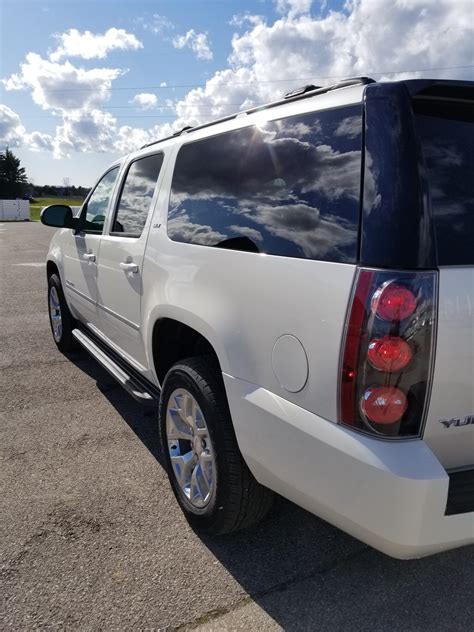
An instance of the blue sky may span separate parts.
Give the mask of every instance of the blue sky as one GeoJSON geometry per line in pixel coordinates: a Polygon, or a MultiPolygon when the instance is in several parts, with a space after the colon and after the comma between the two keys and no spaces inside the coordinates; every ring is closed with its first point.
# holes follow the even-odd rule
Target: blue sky
{"type": "Polygon", "coordinates": [[[187,124],[194,124],[277,97],[287,89],[309,82],[325,85],[345,76],[368,74],[384,79],[422,75],[474,79],[474,5],[471,1],[435,0],[353,0],[348,2],[309,0],[174,0],[149,2],[104,0],[92,2],[2,0],[0,10],[0,149],[8,145],[20,156],[29,176],[38,184],[59,184],[67,177],[71,183],[88,186],[115,157],[187,124]]]}

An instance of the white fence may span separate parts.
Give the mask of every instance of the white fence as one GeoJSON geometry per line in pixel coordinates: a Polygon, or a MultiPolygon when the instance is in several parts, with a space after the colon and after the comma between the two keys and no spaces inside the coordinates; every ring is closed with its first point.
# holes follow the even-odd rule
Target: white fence
{"type": "Polygon", "coordinates": [[[29,200],[0,200],[0,220],[15,220],[19,221],[24,220],[30,220],[30,205],[29,200]]]}

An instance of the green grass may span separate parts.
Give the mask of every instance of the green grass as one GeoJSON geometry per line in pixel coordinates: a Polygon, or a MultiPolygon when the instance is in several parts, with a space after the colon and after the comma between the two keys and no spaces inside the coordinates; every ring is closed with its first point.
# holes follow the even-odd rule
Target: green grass
{"type": "Polygon", "coordinates": [[[67,198],[55,197],[50,197],[48,198],[34,198],[35,202],[30,204],[30,216],[32,221],[38,221],[40,216],[41,210],[46,206],[54,204],[64,204],[70,206],[78,206],[82,205],[83,198],[66,197],[67,198]]]}

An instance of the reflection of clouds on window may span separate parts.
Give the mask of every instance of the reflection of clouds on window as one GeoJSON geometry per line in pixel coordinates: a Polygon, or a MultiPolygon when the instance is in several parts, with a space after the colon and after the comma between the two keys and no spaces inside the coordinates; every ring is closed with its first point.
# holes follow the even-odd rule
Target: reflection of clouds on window
{"type": "Polygon", "coordinates": [[[213,230],[210,226],[197,224],[191,222],[189,216],[183,208],[183,212],[168,220],[168,231],[172,236],[175,241],[211,246],[228,238],[227,236],[213,230]]]}
{"type": "Polygon", "coordinates": [[[345,136],[351,139],[359,137],[361,130],[361,121],[359,116],[351,116],[345,118],[341,121],[337,127],[334,132],[335,136],[345,136]]]}
{"type": "Polygon", "coordinates": [[[453,167],[460,166],[463,161],[463,157],[460,151],[455,147],[447,143],[442,143],[437,145],[432,142],[426,142],[424,146],[424,155],[427,162],[433,164],[435,161],[438,168],[453,167]]]}
{"type": "MultiPolygon", "coordinates": [[[[460,150],[446,140],[436,143],[435,139],[425,142],[423,149],[424,154],[431,180],[430,193],[434,213],[437,217],[446,218],[461,215],[467,211],[466,200],[459,199],[459,191],[455,199],[451,188],[453,179],[459,177],[459,170],[463,165],[463,155],[460,150]]],[[[456,230],[454,224],[452,229],[456,230]]]]}
{"type": "Polygon", "coordinates": [[[311,122],[291,122],[291,119],[283,119],[278,121],[274,121],[268,124],[269,132],[271,125],[281,138],[287,136],[302,139],[310,135],[314,138],[318,134],[322,131],[321,123],[316,119],[311,122]]]}
{"type": "Polygon", "coordinates": [[[377,174],[373,167],[373,158],[370,151],[366,150],[365,155],[364,187],[364,213],[368,215],[369,214],[380,207],[381,203],[381,195],[378,191],[377,184],[377,174]]]}
{"type": "Polygon", "coordinates": [[[86,217],[86,222],[95,223],[102,225],[104,222],[108,207],[109,202],[114,186],[118,170],[118,166],[105,174],[98,184],[87,202],[86,217]]]}
{"type": "MultiPolygon", "coordinates": [[[[453,199],[451,188],[453,177],[457,177],[458,168],[463,166],[463,156],[459,149],[448,142],[439,142],[437,145],[434,140],[425,142],[423,150],[428,169],[431,179],[430,194],[435,216],[442,218],[447,218],[460,215],[466,212],[466,207],[463,201],[453,199]]],[[[452,229],[456,230],[454,224],[452,229]]]]}
{"type": "Polygon", "coordinates": [[[323,195],[329,198],[335,198],[350,197],[358,201],[360,193],[360,164],[361,166],[360,150],[341,153],[334,150],[331,146],[323,145],[316,149],[318,156],[318,165],[314,172],[314,184],[310,184],[307,190],[321,191],[323,195]]]}
{"type": "Polygon", "coordinates": [[[472,106],[453,106],[435,103],[431,105],[430,115],[418,114],[416,118],[416,125],[421,143],[427,171],[432,213],[436,230],[438,258],[439,265],[470,265],[474,263],[474,251],[472,247],[474,236],[474,183],[473,179],[474,159],[473,117],[472,106]],[[440,107],[442,116],[435,115],[440,107]]]}
{"type": "Polygon", "coordinates": [[[150,210],[156,184],[163,159],[163,154],[156,154],[134,161],[131,165],[127,173],[112,231],[137,236],[141,234],[150,210]]]}
{"type": "Polygon", "coordinates": [[[343,109],[306,114],[267,123],[263,128],[249,127],[211,137],[184,145],[178,154],[172,186],[168,232],[173,240],[216,246],[218,239],[230,239],[241,236],[259,243],[259,251],[279,255],[347,261],[355,260],[356,251],[361,159],[361,106],[351,106],[343,109]],[[351,120],[351,133],[336,138],[335,132],[347,118],[351,120]],[[359,126],[359,134],[355,136],[356,118],[359,126]],[[186,232],[184,214],[190,224],[186,232]],[[212,241],[211,233],[216,233],[216,241],[212,241]],[[206,229],[203,241],[201,229],[206,229]]]}
{"type": "MultiPolygon", "coordinates": [[[[257,207],[253,220],[264,226],[271,234],[286,240],[292,241],[299,246],[307,258],[325,257],[331,251],[355,245],[357,238],[357,227],[353,224],[341,222],[340,218],[328,216],[323,219],[318,209],[301,204],[296,204],[291,206],[275,206],[265,205],[257,207]]],[[[346,260],[346,256],[342,256],[341,260],[346,260]]]]}
{"type": "Polygon", "coordinates": [[[229,231],[238,235],[242,236],[247,237],[253,241],[258,242],[263,241],[263,236],[259,231],[249,227],[243,226],[231,225],[229,227],[229,231]]]}

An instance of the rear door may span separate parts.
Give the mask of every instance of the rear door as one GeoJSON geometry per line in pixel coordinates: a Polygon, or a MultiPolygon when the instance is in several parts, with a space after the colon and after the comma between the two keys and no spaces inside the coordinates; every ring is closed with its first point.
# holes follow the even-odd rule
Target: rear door
{"type": "Polygon", "coordinates": [[[141,371],[146,363],[144,346],[141,333],[140,312],[141,305],[143,261],[149,226],[156,198],[158,179],[163,161],[163,153],[159,152],[133,161],[126,171],[118,198],[106,234],[102,235],[98,273],[98,293],[99,327],[103,335],[125,355],[129,361],[138,363],[137,369],[141,371]]]}
{"type": "Polygon", "coordinates": [[[466,88],[456,99],[438,100],[431,98],[414,100],[414,108],[417,129],[427,170],[432,210],[435,226],[439,269],[439,312],[435,367],[430,404],[424,439],[447,469],[474,465],[474,113],[473,88],[466,88]]]}
{"type": "Polygon", "coordinates": [[[65,283],[65,290],[69,303],[73,310],[74,314],[87,324],[97,325],[98,320],[97,307],[97,267],[102,233],[119,169],[118,165],[106,172],[96,185],[83,207],[81,214],[83,229],[79,232],[70,231],[63,241],[63,260],[65,283]]]}

